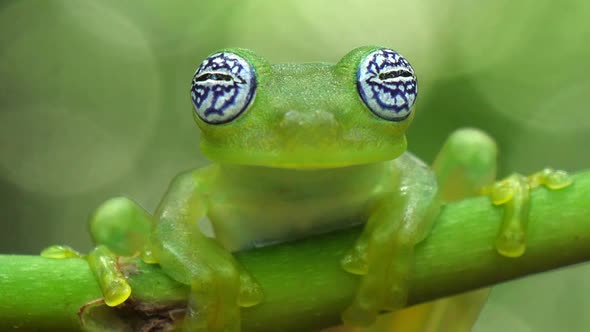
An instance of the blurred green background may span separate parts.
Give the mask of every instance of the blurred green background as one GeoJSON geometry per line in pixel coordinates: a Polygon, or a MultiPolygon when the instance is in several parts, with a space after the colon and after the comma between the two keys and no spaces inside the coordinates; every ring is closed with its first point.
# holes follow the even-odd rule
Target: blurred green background
{"type": "MultiPolygon", "coordinates": [[[[127,195],[152,211],[172,177],[180,171],[208,163],[198,151],[198,132],[192,121],[188,87],[194,69],[207,54],[226,46],[249,47],[272,62],[336,61],[356,45],[379,44],[392,47],[408,57],[419,75],[420,87],[417,117],[409,133],[410,149],[427,161],[431,161],[447,135],[455,128],[471,125],[486,130],[498,140],[501,150],[501,175],[516,171],[529,173],[548,165],[573,171],[589,168],[590,111],[587,105],[590,92],[590,45],[590,2],[583,0],[554,1],[544,0],[509,1],[427,0],[320,1],[306,0],[270,1],[241,0],[191,1],[60,1],[0,1],[0,253],[35,254],[49,244],[66,243],[86,252],[91,246],[86,227],[86,216],[102,201],[114,195],[127,195]]],[[[590,331],[590,265],[582,265],[497,286],[474,331],[590,331]]]]}

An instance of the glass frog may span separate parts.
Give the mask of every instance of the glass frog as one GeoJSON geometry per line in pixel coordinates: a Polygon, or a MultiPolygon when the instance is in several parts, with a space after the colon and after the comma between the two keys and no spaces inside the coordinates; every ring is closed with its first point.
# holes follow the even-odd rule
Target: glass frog
{"type": "MultiPolygon", "coordinates": [[[[494,184],[497,148],[491,137],[476,129],[461,129],[450,135],[431,168],[407,151],[406,131],[414,118],[418,84],[414,69],[402,55],[388,48],[371,46],[353,49],[336,64],[272,64],[248,49],[225,49],[208,56],[195,72],[190,89],[194,119],[201,131],[201,151],[214,162],[209,166],[184,173],[174,179],[155,213],[150,215],[130,199],[116,197],[100,206],[91,219],[91,233],[99,246],[86,257],[98,278],[107,306],[118,306],[130,296],[131,289],[113,262],[114,257],[140,251],[145,261],[159,264],[168,275],[191,288],[188,308],[184,326],[190,331],[240,331],[240,307],[252,306],[264,300],[263,292],[252,275],[234,259],[231,252],[295,239],[365,223],[364,229],[353,248],[342,258],[341,265],[346,271],[360,276],[360,284],[353,301],[342,315],[344,321],[354,325],[371,325],[380,311],[404,308],[408,292],[415,245],[426,238],[443,202],[478,194],[483,187],[494,203],[506,207],[496,246],[500,254],[519,257],[524,251],[529,188],[542,184],[556,190],[570,183],[566,173],[547,169],[530,177],[516,175],[494,184]]],[[[44,252],[44,256],[61,257],[76,255],[64,248],[53,247],[44,252]]]]}

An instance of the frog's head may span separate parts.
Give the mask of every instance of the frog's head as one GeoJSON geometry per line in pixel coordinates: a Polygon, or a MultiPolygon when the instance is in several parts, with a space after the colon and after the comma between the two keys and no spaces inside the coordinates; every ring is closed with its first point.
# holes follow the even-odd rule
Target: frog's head
{"type": "Polygon", "coordinates": [[[379,47],[361,47],[350,52],[334,65],[321,63],[272,65],[251,51],[243,49],[226,49],[209,56],[195,72],[191,87],[191,95],[195,111],[194,118],[202,131],[201,146],[203,153],[210,159],[225,163],[290,168],[322,168],[341,167],[394,159],[406,150],[405,132],[413,118],[413,108],[417,94],[417,83],[413,68],[402,56],[392,50],[379,47]]]}

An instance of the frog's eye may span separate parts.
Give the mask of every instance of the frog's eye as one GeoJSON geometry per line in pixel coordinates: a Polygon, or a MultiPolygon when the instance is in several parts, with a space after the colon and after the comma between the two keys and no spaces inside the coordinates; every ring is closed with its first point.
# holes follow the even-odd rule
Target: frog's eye
{"type": "Polygon", "coordinates": [[[195,110],[200,119],[211,124],[220,124],[230,122],[244,112],[254,99],[256,87],[256,81],[254,69],[247,60],[236,54],[228,52],[221,52],[212,55],[203,61],[193,76],[191,87],[191,96],[195,110]]]}
{"type": "Polygon", "coordinates": [[[417,95],[417,81],[413,69],[407,60],[399,54],[392,50],[386,49],[378,49],[369,54],[361,60],[357,74],[357,88],[360,96],[365,104],[375,114],[384,119],[394,121],[401,121],[407,118],[410,114],[417,95]]]}

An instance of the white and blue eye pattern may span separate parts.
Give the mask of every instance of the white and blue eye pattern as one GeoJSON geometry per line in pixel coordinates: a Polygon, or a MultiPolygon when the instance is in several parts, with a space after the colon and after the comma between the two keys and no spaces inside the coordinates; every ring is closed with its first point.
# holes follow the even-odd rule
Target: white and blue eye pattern
{"type": "Polygon", "coordinates": [[[389,49],[378,49],[365,56],[360,63],[357,74],[357,87],[360,97],[366,105],[373,113],[381,118],[392,121],[401,121],[409,117],[417,96],[417,80],[413,69],[407,60],[398,53],[389,49]]]}
{"type": "Polygon", "coordinates": [[[199,118],[210,124],[220,124],[232,121],[245,111],[254,99],[256,87],[256,81],[254,69],[247,60],[236,54],[228,52],[222,52],[211,55],[203,61],[193,76],[191,87],[191,96],[195,111],[199,118]]]}

